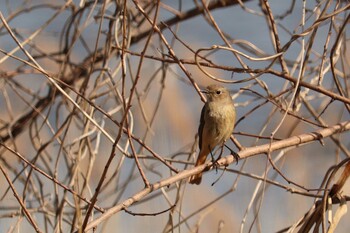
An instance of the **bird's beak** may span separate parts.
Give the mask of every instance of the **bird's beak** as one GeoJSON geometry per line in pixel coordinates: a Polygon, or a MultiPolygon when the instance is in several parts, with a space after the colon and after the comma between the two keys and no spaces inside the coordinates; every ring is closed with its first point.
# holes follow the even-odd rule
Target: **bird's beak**
{"type": "Polygon", "coordinates": [[[210,92],[206,89],[204,89],[199,91],[202,93],[207,94],[210,92]]]}

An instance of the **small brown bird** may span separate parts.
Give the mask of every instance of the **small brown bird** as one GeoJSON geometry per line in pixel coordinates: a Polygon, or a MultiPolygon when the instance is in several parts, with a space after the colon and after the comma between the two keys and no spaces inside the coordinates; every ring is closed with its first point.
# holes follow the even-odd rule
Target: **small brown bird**
{"type": "MultiPolygon", "coordinates": [[[[199,141],[199,148],[200,150],[195,166],[198,166],[205,163],[208,154],[219,144],[223,147],[226,140],[229,138],[233,131],[236,117],[236,112],[229,91],[225,87],[218,85],[211,85],[206,88],[208,89],[201,91],[207,95],[207,101],[202,109],[201,113],[200,124],[198,129],[199,141]]],[[[194,175],[190,178],[190,184],[200,184],[202,179],[202,173],[194,175]]]]}

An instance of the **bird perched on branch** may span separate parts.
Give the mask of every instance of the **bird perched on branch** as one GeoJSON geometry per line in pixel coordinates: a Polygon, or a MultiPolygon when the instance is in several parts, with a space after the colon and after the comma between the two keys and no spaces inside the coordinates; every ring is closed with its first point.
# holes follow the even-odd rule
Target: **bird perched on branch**
{"type": "MultiPolygon", "coordinates": [[[[218,85],[211,85],[206,88],[208,89],[201,91],[207,95],[207,101],[202,109],[201,113],[200,124],[198,129],[199,141],[199,148],[200,150],[195,166],[201,165],[205,163],[207,156],[217,145],[221,145],[221,154],[222,152],[225,141],[229,138],[233,131],[236,117],[236,112],[229,91],[225,87],[218,85]]],[[[200,184],[202,179],[202,173],[193,175],[190,179],[190,184],[200,184]]]]}

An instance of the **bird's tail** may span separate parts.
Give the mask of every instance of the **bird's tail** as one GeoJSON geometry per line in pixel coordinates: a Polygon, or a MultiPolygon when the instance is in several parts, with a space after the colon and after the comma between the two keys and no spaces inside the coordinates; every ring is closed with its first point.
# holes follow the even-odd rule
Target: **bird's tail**
{"type": "MultiPolygon", "coordinates": [[[[191,184],[195,184],[199,185],[201,183],[202,177],[202,171],[201,173],[193,175],[194,176],[191,176],[189,183],[191,184]]],[[[199,153],[198,158],[196,162],[195,167],[199,166],[205,163],[206,161],[207,154],[205,153],[199,153]]]]}

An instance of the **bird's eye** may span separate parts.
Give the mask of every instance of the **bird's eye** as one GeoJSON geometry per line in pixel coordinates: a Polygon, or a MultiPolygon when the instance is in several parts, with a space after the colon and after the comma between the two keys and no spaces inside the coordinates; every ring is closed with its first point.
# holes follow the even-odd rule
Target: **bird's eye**
{"type": "Polygon", "coordinates": [[[221,90],[217,90],[216,93],[216,94],[220,95],[222,93],[221,90]]]}

